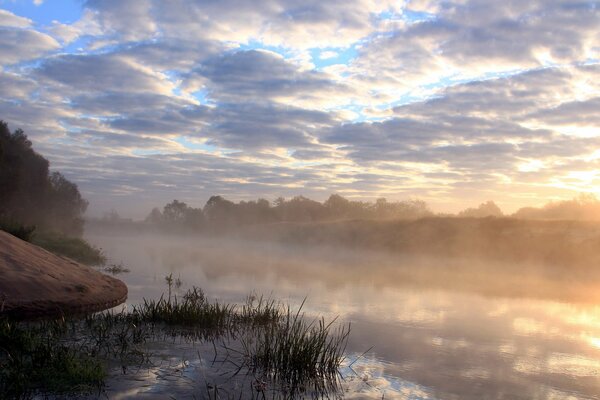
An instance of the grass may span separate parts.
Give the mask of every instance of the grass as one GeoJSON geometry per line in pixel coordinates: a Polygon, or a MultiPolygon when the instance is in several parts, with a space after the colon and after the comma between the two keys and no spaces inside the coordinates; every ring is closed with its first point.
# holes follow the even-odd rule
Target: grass
{"type": "Polygon", "coordinates": [[[79,238],[69,237],[63,234],[52,232],[36,232],[33,236],[31,242],[53,253],[67,257],[84,264],[89,265],[104,265],[106,262],[106,258],[101,250],[93,246],[83,239],[79,238]]]}
{"type": "Polygon", "coordinates": [[[295,313],[288,307],[286,313],[274,323],[259,331],[250,343],[244,342],[245,355],[250,367],[254,372],[259,371],[271,378],[284,383],[290,387],[300,387],[307,382],[326,382],[334,379],[344,358],[344,353],[350,331],[350,325],[341,325],[334,328],[334,321],[326,323],[323,318],[309,321],[300,313],[302,307],[295,313]]]}
{"type": "Polygon", "coordinates": [[[235,306],[227,304],[221,304],[217,302],[209,302],[201,289],[194,287],[188,291],[180,298],[173,296],[166,297],[163,295],[157,300],[145,300],[142,305],[133,307],[132,314],[137,316],[141,321],[153,323],[164,323],[168,325],[174,325],[191,327],[192,326],[201,327],[204,329],[219,329],[229,326],[231,321],[235,314],[235,306]]]}
{"type": "Polygon", "coordinates": [[[59,322],[46,323],[35,325],[22,325],[3,319],[0,323],[0,398],[29,398],[40,392],[48,392],[56,394],[90,393],[101,389],[105,375],[104,365],[93,357],[88,356],[62,341],[66,327],[59,322]]]}
{"type": "Polygon", "coordinates": [[[75,395],[101,390],[108,366],[120,366],[124,371],[130,366],[151,365],[150,358],[145,344],[149,340],[165,340],[164,333],[192,340],[215,340],[230,337],[241,338],[242,351],[238,352],[242,360],[239,371],[243,368],[249,373],[264,376],[256,382],[271,380],[288,392],[301,391],[310,383],[315,387],[324,387],[334,379],[342,360],[349,332],[349,326],[334,328],[334,322],[326,323],[323,319],[307,321],[298,309],[297,313],[273,300],[250,295],[242,306],[209,301],[201,289],[193,287],[180,296],[172,295],[171,288],[174,279],[166,279],[170,291],[156,300],[146,300],[128,312],[101,312],[79,319],[66,319],[32,322],[15,322],[5,319],[0,320],[0,398],[25,398],[61,394],[75,395]]]}
{"type": "Polygon", "coordinates": [[[118,275],[124,273],[128,273],[131,271],[127,268],[121,263],[117,264],[113,263],[106,266],[102,270],[113,275],[118,275]]]}

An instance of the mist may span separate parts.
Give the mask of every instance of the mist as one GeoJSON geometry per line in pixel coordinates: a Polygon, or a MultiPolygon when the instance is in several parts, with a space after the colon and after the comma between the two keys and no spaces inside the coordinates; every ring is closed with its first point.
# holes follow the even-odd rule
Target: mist
{"type": "MultiPolygon", "coordinates": [[[[558,252],[572,245],[571,253],[576,253],[582,237],[598,234],[596,225],[572,224],[564,236],[565,225],[526,222],[525,227],[512,225],[504,233],[514,233],[510,241],[481,237],[486,223],[507,221],[492,219],[434,219],[404,221],[409,232],[415,232],[415,224],[434,223],[420,229],[430,232],[444,231],[449,244],[434,251],[431,236],[418,235],[409,251],[377,240],[349,240],[363,235],[373,237],[378,230],[387,238],[391,230],[399,232],[399,221],[379,221],[367,231],[347,225],[366,225],[364,221],[338,222],[324,226],[279,224],[276,234],[271,227],[253,227],[241,232],[216,235],[148,232],[138,233],[97,230],[87,232],[86,237],[111,255],[111,261],[129,266],[131,273],[122,276],[130,288],[130,302],[134,304],[144,297],[160,295],[164,290],[164,276],[172,274],[186,286],[199,285],[213,298],[235,301],[250,293],[277,299],[296,306],[303,304],[307,319],[323,317],[352,322],[352,333],[347,352],[352,360],[372,346],[371,350],[353,366],[363,383],[349,381],[350,387],[364,398],[395,397],[399,391],[410,394],[427,393],[432,396],[477,399],[482,395],[475,387],[493,388],[507,395],[544,396],[546,389],[536,384],[538,380],[556,382],[557,376],[590,376],[596,372],[594,339],[598,333],[597,316],[600,276],[590,252],[574,264],[569,260],[554,260],[550,251],[566,237],[574,236],[558,252]],[[543,247],[518,257],[514,254],[501,256],[493,247],[515,246],[530,235],[539,235],[536,239],[543,247]],[[459,223],[463,229],[453,234],[439,222],[459,223]],[[483,223],[484,227],[465,229],[476,222],[483,223]],[[557,366],[539,369],[548,363],[557,366]],[[525,229],[527,236],[518,232],[525,229]]],[[[563,383],[564,387],[582,394],[593,394],[598,389],[595,379],[563,383]]],[[[487,232],[499,229],[487,227],[487,232]]]]}
{"type": "Polygon", "coordinates": [[[600,390],[600,0],[518,1],[472,0],[340,1],[0,0],[0,398],[215,399],[412,399],[427,400],[536,399],[599,399],[600,390]]]}

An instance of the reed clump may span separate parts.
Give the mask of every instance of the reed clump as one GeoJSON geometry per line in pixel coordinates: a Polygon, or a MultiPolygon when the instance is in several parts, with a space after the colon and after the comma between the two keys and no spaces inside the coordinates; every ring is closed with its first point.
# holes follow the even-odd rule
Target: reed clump
{"type": "Polygon", "coordinates": [[[287,310],[277,322],[267,325],[261,330],[257,332],[254,339],[244,342],[245,355],[250,367],[254,372],[261,371],[268,377],[292,387],[298,387],[308,382],[330,381],[335,378],[339,368],[344,359],[344,354],[350,331],[350,325],[337,325],[334,320],[327,324],[323,318],[311,320],[306,319],[301,312],[302,306],[295,314],[288,306],[287,310]]]}
{"type": "Polygon", "coordinates": [[[265,378],[276,381],[292,391],[301,389],[309,382],[318,386],[335,379],[335,375],[342,362],[350,327],[334,325],[334,321],[326,324],[323,319],[308,321],[301,312],[302,307],[295,313],[274,300],[250,295],[242,306],[209,300],[200,288],[193,287],[180,296],[173,295],[170,284],[168,295],[163,295],[157,300],[145,300],[130,311],[96,313],[79,319],[64,318],[50,321],[20,322],[0,319],[0,398],[29,398],[38,396],[88,393],[102,389],[107,368],[119,366],[125,371],[129,366],[152,365],[146,346],[147,341],[165,340],[165,333],[193,341],[238,338],[242,345],[240,368],[254,374],[260,371],[265,378]]]}

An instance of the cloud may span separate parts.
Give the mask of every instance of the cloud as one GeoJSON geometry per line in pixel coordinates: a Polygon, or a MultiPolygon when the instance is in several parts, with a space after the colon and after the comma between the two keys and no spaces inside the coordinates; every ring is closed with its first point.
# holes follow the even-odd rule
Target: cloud
{"type": "Polygon", "coordinates": [[[6,10],[0,9],[0,27],[26,28],[30,27],[33,22],[31,19],[18,16],[6,10]]]}
{"type": "Polygon", "coordinates": [[[36,82],[33,80],[14,73],[6,72],[0,72],[0,98],[8,101],[25,100],[29,98],[29,96],[37,86],[36,82]]]}
{"type": "Polygon", "coordinates": [[[47,79],[78,91],[96,91],[100,92],[111,91],[121,91],[131,93],[139,93],[148,92],[158,94],[169,94],[173,88],[172,83],[168,81],[167,77],[158,72],[150,70],[141,65],[119,56],[111,54],[99,54],[97,55],[62,55],[47,59],[35,72],[39,77],[47,79]]]}
{"type": "Polygon", "coordinates": [[[72,25],[64,24],[60,23],[57,21],[53,21],[52,25],[49,30],[53,37],[57,39],[64,44],[69,44],[76,40],[81,34],[81,30],[76,27],[72,25]]]}
{"type": "Polygon", "coordinates": [[[402,28],[376,38],[361,47],[358,58],[351,67],[358,83],[387,94],[400,90],[407,91],[414,90],[417,86],[442,82],[449,79],[478,79],[495,73],[515,71],[557,64],[570,64],[599,58],[597,39],[600,34],[600,14],[594,6],[594,2],[565,2],[561,1],[497,2],[481,0],[440,2],[410,2],[419,10],[431,10],[433,17],[421,22],[408,24],[402,28]]]}
{"type": "Polygon", "coordinates": [[[285,194],[324,195],[334,190],[354,197],[419,196],[438,204],[455,202],[461,195],[476,203],[499,196],[499,204],[533,199],[532,192],[570,196],[575,189],[590,190],[588,176],[598,165],[600,69],[597,63],[600,16],[594,2],[536,1],[527,2],[470,0],[442,1],[309,0],[225,1],[91,0],[84,2],[79,21],[44,23],[0,9],[0,116],[14,127],[23,127],[56,168],[63,169],[83,185],[85,195],[108,204],[111,195],[164,199],[178,189],[190,200],[218,192],[238,198],[285,194]],[[335,66],[323,61],[335,58],[335,66]]]}
{"type": "MultiPolygon", "coordinates": [[[[600,143],[600,131],[597,117],[598,97],[593,97],[593,91],[579,90],[577,82],[597,82],[599,75],[598,68],[584,67],[549,68],[525,72],[504,78],[461,84],[447,88],[432,99],[396,107],[392,118],[378,122],[345,123],[320,131],[320,141],[337,147],[358,165],[384,173],[396,166],[401,167],[402,177],[408,175],[425,185],[437,187],[447,196],[467,195],[465,190],[491,192],[506,184],[562,185],[566,180],[564,171],[574,167],[574,160],[598,157],[594,152],[600,143]],[[578,127],[589,127],[591,133],[585,137],[569,134],[562,128],[563,123],[578,127]],[[521,168],[534,161],[537,166],[536,181],[521,168]]],[[[585,187],[582,183],[570,183],[568,188],[585,187]]],[[[579,167],[589,171],[593,166],[588,163],[579,167]]]]}
{"type": "Polygon", "coordinates": [[[373,27],[371,16],[397,6],[391,1],[356,0],[346,1],[336,0],[327,2],[312,0],[300,4],[291,0],[272,0],[257,2],[249,2],[241,0],[230,0],[214,2],[174,0],[168,2],[147,0],[143,1],[106,1],[90,0],[85,5],[99,12],[98,17],[107,30],[119,35],[127,41],[154,37],[157,33],[172,38],[200,37],[214,40],[247,43],[252,40],[259,40],[268,45],[303,48],[347,46],[369,34],[373,27]]]}
{"type": "Polygon", "coordinates": [[[326,60],[338,57],[339,55],[337,52],[333,51],[324,51],[319,54],[319,58],[322,60],[326,60]]]}
{"type": "Polygon", "coordinates": [[[148,39],[157,34],[157,26],[153,12],[153,5],[151,0],[88,0],[85,5],[91,9],[96,11],[95,17],[105,35],[118,35],[119,39],[127,42],[131,41],[148,39]]]}
{"type": "Polygon", "coordinates": [[[52,37],[34,30],[5,27],[0,27],[0,65],[6,66],[37,58],[51,51],[58,49],[59,45],[52,37]]]}
{"type": "Polygon", "coordinates": [[[193,72],[191,76],[202,76],[205,87],[209,90],[211,97],[220,101],[230,102],[242,99],[252,99],[256,101],[276,100],[294,104],[302,102],[316,106],[323,101],[338,93],[350,92],[349,88],[337,83],[326,73],[302,70],[296,65],[273,52],[254,50],[249,51],[239,51],[207,60],[193,72]]]}
{"type": "Polygon", "coordinates": [[[327,126],[333,123],[331,115],[325,112],[308,110],[288,106],[284,107],[272,104],[268,105],[262,105],[251,103],[222,104],[215,112],[210,126],[211,143],[217,144],[236,149],[275,147],[293,147],[307,145],[312,141],[312,137],[320,127],[327,126]]]}

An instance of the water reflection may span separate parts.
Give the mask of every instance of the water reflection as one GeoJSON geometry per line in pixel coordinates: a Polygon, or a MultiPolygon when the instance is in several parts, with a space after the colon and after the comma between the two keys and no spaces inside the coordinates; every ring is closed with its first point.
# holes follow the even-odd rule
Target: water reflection
{"type": "MultiPolygon", "coordinates": [[[[501,265],[469,261],[418,259],[337,249],[307,249],[214,240],[105,236],[89,236],[89,240],[104,248],[114,262],[123,262],[132,272],[120,276],[130,287],[130,302],[135,303],[146,297],[157,297],[164,289],[164,276],[171,273],[189,286],[201,286],[208,295],[226,301],[240,301],[253,290],[297,305],[306,296],[308,313],[352,322],[347,364],[343,371],[345,396],[360,398],[469,399],[496,398],[500,399],[597,398],[600,388],[600,287],[593,273],[586,279],[565,278],[565,272],[534,266],[501,265]],[[358,356],[372,346],[373,350],[363,357],[358,356]]],[[[180,393],[198,392],[198,386],[185,387],[186,378],[172,382],[156,373],[137,387],[152,387],[144,393],[170,393],[174,386],[184,386],[180,393]]],[[[128,388],[132,395],[127,397],[126,390],[114,391],[115,397],[134,398],[141,392],[128,388]]],[[[173,356],[176,351],[170,347],[165,354],[173,356]]],[[[197,359],[189,365],[197,366],[197,359]]]]}

